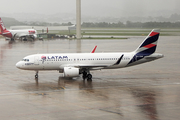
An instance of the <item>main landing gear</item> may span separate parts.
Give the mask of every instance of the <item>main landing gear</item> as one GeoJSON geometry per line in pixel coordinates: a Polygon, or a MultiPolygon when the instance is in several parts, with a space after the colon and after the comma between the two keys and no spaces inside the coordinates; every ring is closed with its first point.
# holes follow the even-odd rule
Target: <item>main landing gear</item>
{"type": "MultiPolygon", "coordinates": [[[[88,72],[85,71],[81,74],[83,74],[82,78],[83,76],[83,80],[87,79],[87,81],[92,81],[92,75],[88,72]]],[[[36,79],[38,79],[38,71],[36,71],[35,78],[36,79]]]]}
{"type": "Polygon", "coordinates": [[[14,38],[11,38],[11,41],[14,41],[14,38]]]}
{"type": "Polygon", "coordinates": [[[91,74],[86,72],[85,70],[83,73],[83,77],[82,75],[83,79],[83,80],[87,79],[87,81],[92,81],[92,75],[91,74]]]}

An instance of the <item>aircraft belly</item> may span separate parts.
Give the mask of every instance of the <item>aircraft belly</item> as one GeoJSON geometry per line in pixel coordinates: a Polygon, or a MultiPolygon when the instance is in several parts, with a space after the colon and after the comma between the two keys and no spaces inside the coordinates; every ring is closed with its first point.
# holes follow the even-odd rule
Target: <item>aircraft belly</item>
{"type": "Polygon", "coordinates": [[[42,64],[42,69],[45,70],[59,70],[59,66],[61,65],[51,62],[50,63],[46,63],[42,64]]]}
{"type": "Polygon", "coordinates": [[[139,60],[127,65],[126,67],[132,66],[144,63],[149,62],[154,60],[156,59],[141,59],[139,60]]]}
{"type": "Polygon", "coordinates": [[[121,64],[119,65],[109,66],[103,69],[115,69],[122,68],[126,66],[125,64],[121,64]]]}

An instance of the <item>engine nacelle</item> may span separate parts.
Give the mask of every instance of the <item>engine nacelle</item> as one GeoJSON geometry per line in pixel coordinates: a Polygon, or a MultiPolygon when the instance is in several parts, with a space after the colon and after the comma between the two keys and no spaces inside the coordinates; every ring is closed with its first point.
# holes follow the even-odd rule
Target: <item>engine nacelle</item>
{"type": "Polygon", "coordinates": [[[37,35],[35,34],[31,35],[30,34],[30,38],[35,39],[33,40],[37,39],[37,35]]]}
{"type": "Polygon", "coordinates": [[[69,67],[64,67],[64,77],[75,77],[79,76],[79,68],[69,67]]]}
{"type": "Polygon", "coordinates": [[[36,33],[35,35],[34,33],[33,38],[36,39],[37,37],[36,33]]]}

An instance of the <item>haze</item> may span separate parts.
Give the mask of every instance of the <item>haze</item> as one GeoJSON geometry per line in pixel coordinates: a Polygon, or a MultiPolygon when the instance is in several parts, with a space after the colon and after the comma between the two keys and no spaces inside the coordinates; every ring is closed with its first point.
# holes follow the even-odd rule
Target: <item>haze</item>
{"type": "MultiPolygon", "coordinates": [[[[120,18],[127,18],[123,21],[130,20],[132,19],[129,17],[150,17],[148,16],[155,17],[161,16],[164,17],[168,17],[175,13],[179,14],[180,9],[179,4],[180,6],[180,0],[153,0],[149,1],[141,0],[90,0],[81,0],[82,18],[82,22],[98,22],[102,21],[111,22],[116,22],[120,20],[122,21],[124,20],[120,18]]],[[[76,0],[53,0],[49,1],[39,0],[3,0],[5,1],[1,1],[0,13],[0,17],[11,17],[17,19],[15,20],[24,21],[29,21],[60,22],[58,23],[67,22],[71,22],[75,23],[76,19],[76,0]]],[[[137,21],[142,21],[142,19],[137,19],[137,21]]]]}
{"type": "MultiPolygon", "coordinates": [[[[180,6],[180,0],[152,0],[148,1],[142,0],[95,0],[82,0],[82,14],[86,15],[95,16],[128,16],[137,15],[141,16],[144,15],[144,16],[151,15],[157,15],[157,13],[160,15],[179,13],[180,9],[179,4],[180,6]],[[161,12],[166,11],[166,14],[161,12]]],[[[2,2],[1,0],[1,5],[0,9],[1,13],[33,13],[46,14],[67,13],[75,13],[76,7],[76,0],[52,0],[48,1],[40,0],[3,0],[2,2]]]]}

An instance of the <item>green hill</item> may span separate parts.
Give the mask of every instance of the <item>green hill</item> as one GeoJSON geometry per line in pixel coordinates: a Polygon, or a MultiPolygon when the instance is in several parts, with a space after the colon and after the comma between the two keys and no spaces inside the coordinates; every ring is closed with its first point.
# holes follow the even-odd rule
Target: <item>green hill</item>
{"type": "Polygon", "coordinates": [[[25,23],[17,21],[16,19],[7,17],[3,17],[1,18],[5,26],[5,27],[9,28],[11,26],[24,25],[25,25],[25,23]]]}

